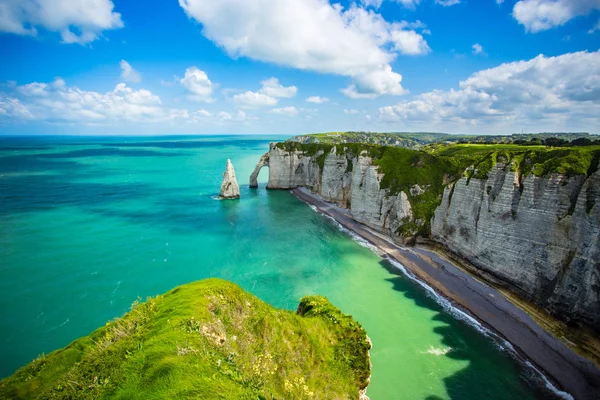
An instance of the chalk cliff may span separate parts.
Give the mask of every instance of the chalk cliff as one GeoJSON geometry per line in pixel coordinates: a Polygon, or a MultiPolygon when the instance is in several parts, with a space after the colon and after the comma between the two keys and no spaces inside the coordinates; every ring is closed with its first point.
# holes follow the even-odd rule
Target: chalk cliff
{"type": "Polygon", "coordinates": [[[431,238],[479,268],[508,283],[513,290],[565,320],[586,321],[600,330],[600,171],[588,176],[575,176],[570,178],[556,173],[541,177],[529,175],[523,180],[507,165],[498,162],[487,179],[471,179],[463,178],[447,187],[444,192],[442,203],[436,210],[431,227],[431,238]]]}
{"type": "Polygon", "coordinates": [[[220,191],[219,197],[222,199],[237,199],[240,197],[240,193],[239,186],[237,182],[234,169],[232,163],[228,158],[227,162],[226,169],[223,174],[223,179],[220,191]]]}
{"type": "MultiPolygon", "coordinates": [[[[489,173],[479,177],[474,166],[457,175],[445,174],[439,180],[439,193],[434,191],[434,185],[424,185],[416,180],[403,190],[393,190],[389,184],[383,185],[385,176],[379,163],[369,152],[339,146],[298,145],[294,148],[272,144],[269,152],[262,157],[255,174],[264,166],[269,166],[269,182],[267,187],[271,189],[286,189],[306,187],[326,200],[348,209],[354,219],[390,237],[400,244],[413,243],[418,238],[438,243],[482,271],[507,285],[510,289],[564,320],[584,323],[600,332],[600,172],[569,177],[563,174],[551,173],[541,176],[520,174],[515,165],[501,157],[491,165],[489,173]],[[431,212],[422,211],[431,206],[431,212]]],[[[414,168],[426,168],[418,164],[414,168]]],[[[403,180],[402,176],[393,179],[403,180]]]]}

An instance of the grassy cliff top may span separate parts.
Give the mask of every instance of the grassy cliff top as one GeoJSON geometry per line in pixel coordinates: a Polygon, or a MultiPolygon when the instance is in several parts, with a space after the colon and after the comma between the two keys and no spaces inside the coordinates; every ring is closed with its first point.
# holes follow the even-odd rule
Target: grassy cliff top
{"type": "Polygon", "coordinates": [[[335,146],[337,154],[345,154],[351,166],[350,160],[363,152],[371,158],[383,176],[380,185],[394,194],[404,191],[408,196],[415,219],[423,220],[420,226],[404,225],[411,235],[415,232],[422,236],[429,236],[430,222],[436,208],[441,202],[445,186],[465,176],[469,182],[473,179],[487,179],[489,174],[497,163],[501,163],[519,174],[521,179],[531,175],[540,177],[555,173],[559,173],[568,176],[589,175],[597,171],[600,158],[600,145],[561,147],[550,147],[541,145],[493,144],[457,144],[443,143],[424,146],[419,150],[390,146],[382,146],[366,143],[343,143],[339,144],[321,143],[300,143],[291,141],[276,144],[278,148],[289,151],[299,151],[308,156],[316,156],[316,162],[322,170],[327,156],[335,146]],[[409,191],[415,184],[426,190],[425,193],[412,196],[409,191]]]}
{"type": "Polygon", "coordinates": [[[301,135],[295,136],[288,140],[304,143],[338,144],[343,143],[362,143],[418,149],[425,145],[439,143],[509,144],[513,143],[520,144],[526,143],[531,144],[540,144],[545,143],[555,145],[569,145],[570,141],[575,145],[586,145],[592,142],[600,143],[600,136],[582,132],[573,132],[563,133],[559,132],[515,134],[509,135],[462,135],[428,132],[332,132],[301,135]]]}
{"type": "Polygon", "coordinates": [[[37,359],[0,382],[0,399],[98,399],[102,398],[133,399],[219,398],[224,399],[356,399],[360,389],[366,387],[370,373],[366,333],[358,323],[330,304],[326,298],[317,296],[303,298],[296,313],[276,309],[231,283],[216,278],[184,285],[142,303],[135,302],[125,315],[62,349],[37,359]]]}

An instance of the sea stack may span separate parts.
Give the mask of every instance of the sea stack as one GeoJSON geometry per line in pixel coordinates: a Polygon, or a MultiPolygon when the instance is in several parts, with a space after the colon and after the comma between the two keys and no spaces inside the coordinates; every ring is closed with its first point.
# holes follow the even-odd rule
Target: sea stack
{"type": "Polygon", "coordinates": [[[227,162],[226,168],[223,174],[223,179],[219,196],[219,198],[224,199],[240,199],[240,193],[239,186],[236,179],[234,168],[229,158],[227,162]]]}

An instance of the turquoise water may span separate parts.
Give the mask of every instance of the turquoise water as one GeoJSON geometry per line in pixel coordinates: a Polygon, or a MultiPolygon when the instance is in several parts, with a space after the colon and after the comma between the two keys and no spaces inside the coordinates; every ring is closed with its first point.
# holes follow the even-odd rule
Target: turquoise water
{"type": "Polygon", "coordinates": [[[0,138],[0,377],[5,377],[41,353],[57,349],[122,314],[136,298],[156,295],[186,282],[216,276],[231,280],[275,306],[294,310],[301,296],[317,293],[328,296],[332,302],[364,324],[375,346],[372,351],[373,377],[367,393],[374,399],[520,399],[549,398],[533,374],[500,348],[496,342],[462,320],[454,318],[423,289],[330,222],[286,192],[265,190],[266,169],[261,173],[259,190],[248,189],[248,177],[258,159],[268,148],[268,142],[284,138],[259,136],[94,138],[60,137],[0,138]],[[241,201],[215,201],[227,157],[233,161],[241,188],[241,201]]]}

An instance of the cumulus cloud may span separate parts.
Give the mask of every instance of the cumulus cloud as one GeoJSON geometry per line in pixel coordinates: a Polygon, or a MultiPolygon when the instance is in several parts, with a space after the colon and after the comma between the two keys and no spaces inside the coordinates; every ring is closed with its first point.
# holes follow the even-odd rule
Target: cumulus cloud
{"type": "Polygon", "coordinates": [[[160,98],[146,89],[135,90],[129,87],[124,83],[119,83],[111,91],[104,93],[92,91],[86,91],[74,86],[68,86],[61,78],[49,83],[34,82],[16,87],[14,97],[0,96],[0,115],[31,119],[41,121],[64,122],[105,123],[123,121],[133,121],[137,122],[165,120],[177,116],[177,110],[170,110],[163,107],[160,98]]]}
{"type": "Polygon", "coordinates": [[[310,103],[318,104],[322,104],[330,101],[330,99],[326,97],[315,96],[311,96],[307,98],[306,97],[306,101],[310,103]]]}
{"type": "Polygon", "coordinates": [[[175,123],[181,126],[200,123],[204,125],[219,126],[245,124],[257,119],[240,110],[232,113],[224,111],[216,113],[203,109],[192,110],[166,107],[158,96],[145,89],[134,90],[123,83],[117,84],[113,89],[105,93],[83,90],[74,86],[68,86],[64,80],[59,78],[49,83],[34,82],[21,85],[4,85],[11,93],[0,93],[0,124],[28,121],[43,122],[55,124],[67,124],[119,126],[123,123],[175,123]]]}
{"type": "Polygon", "coordinates": [[[297,92],[297,86],[292,86],[286,87],[282,86],[277,78],[272,77],[262,82],[262,88],[259,93],[276,98],[291,98],[295,96],[297,92]]]}
{"type": "Polygon", "coordinates": [[[124,81],[129,82],[137,83],[141,81],[141,76],[127,61],[123,60],[120,61],[121,74],[120,76],[124,81]]]}
{"type": "Polygon", "coordinates": [[[245,57],[295,68],[351,77],[354,81],[344,92],[355,96],[372,98],[381,95],[398,95],[406,93],[401,84],[402,76],[392,70],[390,64],[398,54],[416,55],[429,53],[430,49],[422,35],[405,23],[389,23],[379,14],[355,5],[345,9],[338,4],[332,5],[326,0],[282,0],[275,2],[268,0],[178,0],[189,17],[203,24],[203,34],[221,47],[232,57],[245,57]]]}
{"type": "Polygon", "coordinates": [[[246,92],[239,94],[233,96],[234,102],[241,106],[252,107],[271,106],[277,104],[278,102],[277,98],[260,93],[250,91],[246,91],[246,92]]]}
{"type": "Polygon", "coordinates": [[[119,13],[113,11],[115,4],[110,0],[4,0],[0,4],[0,31],[22,35],[37,35],[39,28],[59,33],[63,43],[74,43],[85,44],[96,40],[104,30],[121,28],[124,26],[119,13]]]}
{"type": "Polygon", "coordinates": [[[300,112],[296,107],[290,106],[289,107],[277,108],[271,110],[272,113],[288,116],[297,116],[300,112]]]}
{"type": "Polygon", "coordinates": [[[563,25],[572,19],[576,17],[588,14],[595,9],[600,9],[600,0],[520,0],[514,6],[512,15],[519,23],[523,25],[528,32],[534,33],[550,29],[554,27],[563,25]]]}
{"type": "Polygon", "coordinates": [[[297,92],[297,87],[295,86],[284,87],[277,78],[272,77],[261,82],[262,87],[258,92],[248,91],[240,94],[234,95],[233,100],[239,105],[243,107],[252,107],[271,106],[277,104],[280,98],[291,98],[295,96],[297,92]]]}
{"type": "Polygon", "coordinates": [[[419,95],[415,99],[379,109],[380,120],[391,122],[404,121],[419,121],[430,126],[436,122],[445,123],[489,124],[494,123],[533,124],[537,122],[548,127],[557,122],[572,121],[593,121],[593,125],[598,125],[600,112],[600,51],[591,53],[585,52],[569,53],[555,57],[546,57],[542,55],[530,60],[503,64],[494,68],[477,72],[459,84],[459,88],[447,91],[437,90],[419,95]]]}
{"type": "Polygon", "coordinates": [[[195,66],[186,69],[184,77],[180,79],[180,83],[187,91],[189,100],[201,102],[213,102],[212,93],[213,93],[214,85],[210,80],[205,72],[199,69],[195,66]]]}

